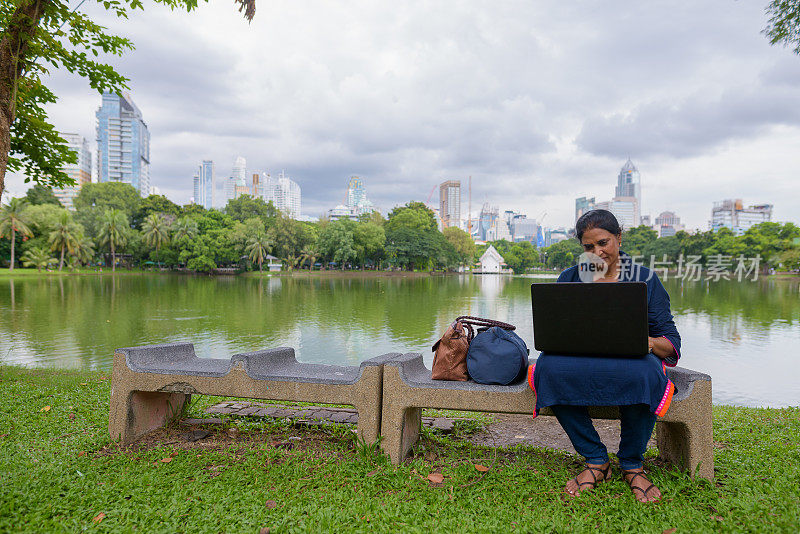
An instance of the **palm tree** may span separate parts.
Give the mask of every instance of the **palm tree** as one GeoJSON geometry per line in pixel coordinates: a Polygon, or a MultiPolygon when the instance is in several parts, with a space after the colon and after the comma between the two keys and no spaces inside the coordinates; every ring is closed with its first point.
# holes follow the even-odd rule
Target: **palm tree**
{"type": "Polygon", "coordinates": [[[151,213],[147,217],[142,225],[142,235],[146,244],[150,246],[154,246],[156,250],[156,260],[158,257],[159,248],[170,241],[169,228],[169,222],[163,214],[159,213],[151,213]]]}
{"type": "Polygon", "coordinates": [[[19,232],[25,238],[34,236],[29,226],[30,222],[24,212],[24,210],[27,205],[27,200],[20,198],[11,198],[8,203],[0,208],[0,238],[10,237],[11,242],[9,271],[14,270],[15,254],[15,243],[16,233],[19,232]]]}
{"type": "Polygon", "coordinates": [[[58,270],[61,271],[64,263],[65,252],[69,251],[70,254],[74,253],[77,245],[80,229],[72,220],[71,214],[65,210],[60,214],[58,222],[54,226],[49,236],[48,242],[52,251],[60,251],[59,265],[58,270]]]}
{"type": "Polygon", "coordinates": [[[315,260],[316,260],[318,256],[318,252],[311,248],[307,248],[302,251],[301,255],[302,263],[309,262],[310,264],[310,270],[314,269],[315,260]]]}
{"type": "Polygon", "coordinates": [[[174,226],[173,240],[177,240],[183,237],[194,238],[198,233],[198,229],[197,222],[193,219],[188,217],[184,217],[179,219],[174,226]]]}
{"type": "Polygon", "coordinates": [[[52,257],[49,251],[42,247],[35,247],[24,252],[20,258],[24,266],[28,267],[32,266],[36,267],[39,272],[44,268],[47,268],[48,265],[57,261],[56,259],[52,257]]]}
{"type": "Polygon", "coordinates": [[[259,233],[247,239],[246,251],[248,254],[251,261],[258,264],[260,272],[263,272],[263,261],[269,253],[273,245],[273,243],[267,235],[263,233],[259,233]]]}
{"type": "Polygon", "coordinates": [[[101,246],[107,244],[109,245],[112,257],[112,272],[115,272],[116,256],[116,247],[123,246],[127,243],[127,234],[129,227],[127,216],[122,212],[114,208],[106,210],[101,219],[98,237],[101,246]]]}
{"type": "Polygon", "coordinates": [[[76,245],[73,254],[80,263],[85,264],[91,262],[94,257],[95,252],[94,247],[94,242],[82,233],[80,233],[76,238],[76,245]]]}

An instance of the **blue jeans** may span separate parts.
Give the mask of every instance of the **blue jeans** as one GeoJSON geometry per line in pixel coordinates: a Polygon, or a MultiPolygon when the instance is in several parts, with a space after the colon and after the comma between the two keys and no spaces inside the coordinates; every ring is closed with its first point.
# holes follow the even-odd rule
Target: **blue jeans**
{"type": "MultiPolygon", "coordinates": [[[[618,456],[620,468],[626,470],[642,468],[643,456],[650,438],[656,421],[656,417],[645,404],[619,406],[621,425],[621,432],[618,456]]],[[[551,409],[570,439],[575,450],[584,457],[587,463],[600,465],[609,461],[608,453],[591,421],[586,406],[553,405],[551,409]]]]}

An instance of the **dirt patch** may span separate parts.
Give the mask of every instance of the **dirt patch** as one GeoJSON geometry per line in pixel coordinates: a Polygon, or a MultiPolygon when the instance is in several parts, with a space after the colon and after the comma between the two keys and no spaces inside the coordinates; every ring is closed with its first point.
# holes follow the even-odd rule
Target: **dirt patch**
{"type": "MultiPolygon", "coordinates": [[[[561,450],[573,453],[576,452],[566,434],[555,417],[534,417],[525,415],[493,414],[495,421],[484,429],[466,438],[474,444],[482,446],[496,446],[502,448],[511,447],[519,445],[539,447],[561,450]]],[[[594,425],[601,439],[610,452],[617,452],[620,436],[620,422],[616,420],[593,420],[594,425]]],[[[655,439],[651,439],[647,447],[656,447],[655,439]]]]}
{"type": "Polygon", "coordinates": [[[278,449],[304,451],[312,450],[320,454],[331,453],[331,444],[337,443],[347,448],[354,448],[354,441],[346,438],[340,438],[313,427],[301,427],[284,432],[264,431],[250,431],[242,432],[234,427],[226,428],[221,424],[181,424],[153,430],[126,448],[113,443],[96,452],[99,457],[124,453],[132,453],[167,447],[178,450],[215,451],[224,451],[228,453],[243,454],[251,450],[267,446],[278,449]]]}

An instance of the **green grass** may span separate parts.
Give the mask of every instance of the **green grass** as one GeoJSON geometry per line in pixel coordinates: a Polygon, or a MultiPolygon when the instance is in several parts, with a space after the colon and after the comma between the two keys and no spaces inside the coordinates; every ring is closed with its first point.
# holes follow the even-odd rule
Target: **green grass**
{"type": "MultiPolygon", "coordinates": [[[[494,450],[426,431],[413,459],[395,468],[366,444],[358,445],[349,429],[337,425],[315,430],[295,427],[285,422],[245,419],[229,423],[239,430],[238,438],[216,449],[187,448],[179,443],[122,451],[111,444],[107,432],[109,375],[82,371],[31,370],[0,366],[0,532],[73,532],[82,530],[132,532],[257,532],[264,526],[275,532],[357,531],[530,532],[659,532],[676,527],[678,532],[797,532],[800,528],[800,409],[715,408],[715,425],[717,482],[697,481],[652,459],[647,461],[652,477],[666,497],[659,505],[638,505],[616,470],[613,480],[578,498],[567,498],[560,489],[579,468],[576,458],[556,451],[527,448],[499,452],[493,469],[480,480],[473,464],[492,465],[494,450]],[[432,486],[425,477],[435,471],[446,476],[441,487],[432,486]],[[280,448],[291,437],[300,437],[295,448],[280,448]],[[99,524],[92,521],[101,512],[106,515],[99,524]]],[[[210,399],[202,399],[191,407],[191,416],[201,416],[210,399]]]]}
{"type": "MultiPolygon", "coordinates": [[[[0,268],[0,279],[11,278],[44,278],[56,276],[79,275],[108,275],[112,274],[112,269],[103,267],[101,273],[100,268],[90,268],[82,267],[72,270],[65,266],[60,273],[57,267],[49,271],[45,270],[39,271],[34,268],[26,268],[16,267],[12,272],[7,268],[0,268]]],[[[150,271],[143,269],[127,269],[117,268],[115,275],[140,274],[159,271],[150,271]]]]}

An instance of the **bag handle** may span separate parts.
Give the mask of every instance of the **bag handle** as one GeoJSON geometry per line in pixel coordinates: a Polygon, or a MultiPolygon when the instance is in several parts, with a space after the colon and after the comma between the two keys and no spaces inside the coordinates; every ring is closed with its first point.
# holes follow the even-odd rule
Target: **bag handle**
{"type": "Polygon", "coordinates": [[[479,327],[492,327],[496,326],[506,330],[515,330],[516,326],[499,321],[472,316],[459,316],[455,322],[461,322],[467,330],[467,338],[470,343],[475,336],[473,326],[479,327]]]}

